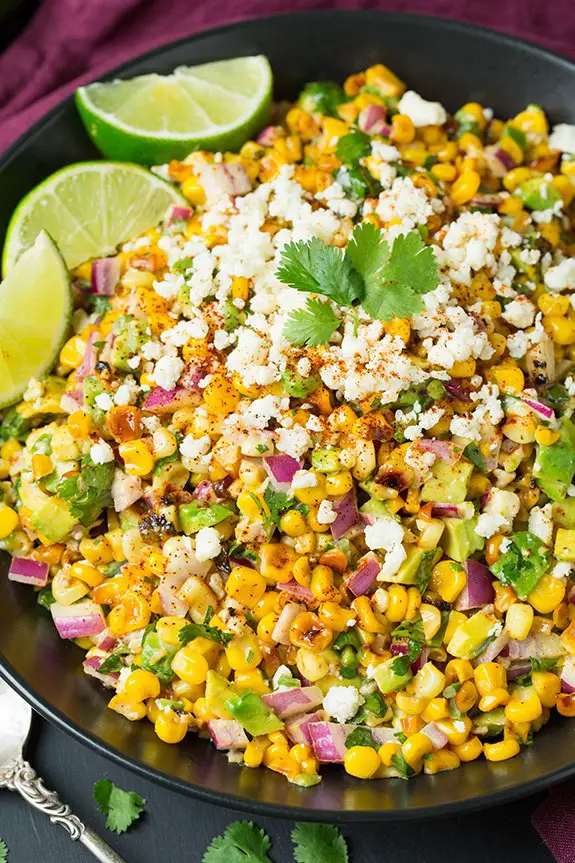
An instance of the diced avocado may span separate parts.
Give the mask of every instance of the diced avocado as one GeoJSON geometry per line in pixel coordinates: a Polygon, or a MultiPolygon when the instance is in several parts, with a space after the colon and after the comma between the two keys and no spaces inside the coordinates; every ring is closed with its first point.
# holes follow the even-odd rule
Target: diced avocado
{"type": "Polygon", "coordinates": [[[360,512],[368,515],[372,515],[377,518],[384,517],[392,517],[389,507],[386,501],[375,498],[372,498],[360,507],[360,512]]]}
{"type": "MultiPolygon", "coordinates": [[[[551,553],[539,537],[527,531],[521,531],[512,535],[508,546],[491,567],[491,571],[502,584],[511,586],[520,599],[525,600],[534,589],[551,564],[551,553]]],[[[571,531],[562,531],[567,534],[571,531]]],[[[558,538],[561,528],[558,532],[558,538]]]]}
{"type": "Polygon", "coordinates": [[[569,419],[563,418],[559,440],[551,446],[538,445],[533,471],[533,475],[541,488],[551,500],[555,501],[564,499],[575,474],[575,426],[569,419]]]}
{"type": "Polygon", "coordinates": [[[184,533],[189,534],[197,533],[201,528],[213,526],[224,520],[233,514],[231,510],[218,503],[206,504],[200,501],[193,501],[189,504],[184,504],[179,506],[179,513],[181,528],[184,533]]]}
{"type": "Polygon", "coordinates": [[[226,702],[234,696],[238,694],[238,690],[224,677],[211,670],[207,673],[205,694],[206,702],[206,710],[217,717],[224,719],[233,719],[232,715],[226,705],[226,702]]]}
{"type": "Polygon", "coordinates": [[[331,448],[322,448],[313,451],[311,457],[312,467],[316,470],[322,473],[333,473],[341,470],[342,466],[339,460],[339,450],[331,448]]]}
{"type": "Polygon", "coordinates": [[[500,735],[503,731],[507,722],[504,709],[500,707],[487,712],[478,714],[474,719],[473,732],[479,736],[491,738],[500,735]]]}
{"type": "Polygon", "coordinates": [[[447,556],[456,561],[463,563],[475,552],[483,549],[485,543],[485,539],[476,533],[477,517],[466,519],[449,518],[445,519],[445,531],[442,538],[442,546],[447,556]]]}
{"type": "Polygon", "coordinates": [[[455,630],[447,647],[448,653],[458,658],[469,660],[476,655],[484,643],[500,629],[500,624],[495,616],[480,611],[470,617],[455,630]]]}
{"type": "Polygon", "coordinates": [[[67,504],[58,497],[53,497],[46,500],[39,508],[34,511],[30,517],[30,521],[33,526],[39,533],[51,542],[58,543],[65,539],[74,525],[78,524],[78,520],[71,515],[67,504]]]}
{"type": "Polygon", "coordinates": [[[305,398],[321,386],[321,380],[318,374],[312,374],[305,377],[299,374],[295,369],[286,368],[281,375],[281,381],[286,392],[291,396],[298,398],[305,398]]]}
{"type": "Polygon", "coordinates": [[[367,492],[372,500],[382,501],[384,500],[388,500],[388,489],[383,486],[383,485],[372,480],[366,480],[366,481],[359,483],[360,488],[367,492]]]}
{"type": "Polygon", "coordinates": [[[404,688],[412,677],[411,668],[404,674],[399,674],[395,673],[392,666],[398,657],[392,657],[377,666],[373,675],[380,691],[384,695],[404,688]]]}
{"type": "Polygon", "coordinates": [[[553,207],[561,198],[559,191],[551,185],[549,181],[543,177],[537,177],[528,180],[521,184],[516,191],[515,194],[521,198],[527,207],[533,210],[544,210],[553,207]]]}
{"type": "Polygon", "coordinates": [[[433,466],[432,471],[433,476],[424,483],[421,493],[421,500],[425,502],[431,501],[436,502],[460,504],[465,501],[469,482],[473,469],[473,464],[467,461],[461,460],[451,465],[438,460],[433,466]]]}
{"type": "Polygon", "coordinates": [[[126,531],[138,526],[139,522],[139,518],[137,512],[132,508],[128,508],[119,513],[120,526],[123,531],[126,531]]]}
{"type": "Polygon", "coordinates": [[[226,702],[226,706],[232,717],[238,721],[249,734],[256,736],[268,734],[283,729],[284,725],[283,721],[277,717],[273,710],[266,704],[258,693],[246,691],[229,698],[226,702]]]}
{"type": "Polygon", "coordinates": [[[418,570],[423,560],[425,552],[421,549],[417,548],[412,548],[408,553],[406,558],[396,573],[392,575],[386,576],[385,581],[408,585],[415,585],[418,570]]]}
{"type": "Polygon", "coordinates": [[[553,522],[558,526],[562,528],[575,529],[575,498],[566,498],[565,500],[558,502],[554,502],[552,505],[553,522]]]}
{"type": "Polygon", "coordinates": [[[129,316],[124,316],[116,321],[114,328],[116,333],[111,353],[111,364],[118,369],[129,372],[130,368],[127,362],[129,358],[138,353],[139,349],[147,338],[145,332],[145,326],[144,322],[129,316]]]}
{"type": "Polygon", "coordinates": [[[176,674],[172,671],[171,664],[175,655],[179,648],[178,646],[167,644],[162,641],[152,625],[144,634],[142,641],[141,663],[141,667],[156,674],[160,682],[163,686],[168,685],[176,674]]]}
{"type": "Polygon", "coordinates": [[[559,560],[572,562],[575,561],[575,529],[570,529],[558,528],[556,536],[554,550],[555,557],[559,560]]]}
{"type": "Polygon", "coordinates": [[[186,485],[190,476],[190,472],[179,462],[175,461],[171,461],[163,464],[158,463],[154,469],[152,480],[152,489],[162,495],[167,489],[183,490],[186,485]]]}

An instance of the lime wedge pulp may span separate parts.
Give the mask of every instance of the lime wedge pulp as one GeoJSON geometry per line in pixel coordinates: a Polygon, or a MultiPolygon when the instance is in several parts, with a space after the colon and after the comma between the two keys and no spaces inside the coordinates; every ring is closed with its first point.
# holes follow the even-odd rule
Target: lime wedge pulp
{"type": "Polygon", "coordinates": [[[20,398],[26,389],[31,377],[40,378],[53,367],[68,330],[73,305],[69,274],[65,263],[56,246],[46,232],[42,230],[31,248],[24,252],[0,286],[0,408],[12,404],[20,398]]]}
{"type": "Polygon", "coordinates": [[[134,238],[157,225],[171,204],[188,206],[187,202],[173,186],[140,166],[102,161],[73,164],[53,174],[28,194],[17,207],[8,226],[2,262],[3,274],[8,274],[23,251],[31,247],[41,230],[46,230],[56,243],[70,270],[93,257],[103,257],[114,253],[118,244],[134,238]]]}
{"type": "Polygon", "coordinates": [[[76,90],[76,103],[83,122],[93,142],[106,157],[150,165],[164,163],[172,159],[182,159],[194,148],[214,150],[236,150],[266,122],[272,98],[272,72],[268,60],[262,55],[214,62],[193,67],[180,67],[170,75],[149,74],[129,80],[118,80],[107,83],[97,82],[76,90]]]}

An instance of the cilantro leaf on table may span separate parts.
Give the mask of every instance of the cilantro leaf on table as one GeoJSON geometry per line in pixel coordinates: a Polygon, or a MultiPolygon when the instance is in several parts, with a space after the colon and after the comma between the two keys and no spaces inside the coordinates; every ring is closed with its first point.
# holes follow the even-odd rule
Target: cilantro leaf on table
{"type": "Polygon", "coordinates": [[[393,317],[410,317],[422,310],[421,296],[437,287],[438,281],[437,263],[432,249],[426,246],[418,232],[414,231],[407,234],[396,236],[387,263],[366,284],[366,293],[361,305],[374,319],[389,320],[393,317]]]}
{"type": "Polygon", "coordinates": [[[59,496],[70,503],[70,514],[79,520],[84,527],[89,527],[95,520],[104,507],[111,505],[111,489],[115,468],[115,462],[109,462],[102,464],[94,464],[88,456],[83,460],[81,472],[73,476],[67,477],[60,482],[57,488],[59,496]]]}
{"type": "Polygon", "coordinates": [[[339,138],[336,147],[336,156],[347,164],[360,161],[360,159],[370,155],[371,151],[371,140],[370,136],[358,129],[354,129],[349,133],[339,138]]]}
{"type": "Polygon", "coordinates": [[[305,308],[295,310],[291,312],[283,332],[284,337],[294,345],[311,347],[326,343],[339,326],[341,322],[328,303],[314,298],[308,298],[305,308]]]}
{"type": "Polygon", "coordinates": [[[268,853],[272,843],[262,828],[248,821],[238,821],[228,825],[224,833],[212,840],[202,858],[202,863],[271,863],[268,853]]]}
{"type": "Polygon", "coordinates": [[[8,859],[8,848],[5,842],[0,839],[0,863],[5,863],[8,859]]]}
{"type": "MultiPolygon", "coordinates": [[[[348,863],[349,859],[347,844],[340,832],[335,826],[325,824],[303,823],[297,823],[291,834],[292,841],[294,845],[294,857],[297,863],[348,863]]],[[[204,861],[204,863],[210,863],[210,861],[204,861]]]]}
{"type": "Polygon", "coordinates": [[[340,305],[349,306],[362,295],[363,287],[361,275],[355,270],[349,257],[336,247],[326,245],[316,237],[308,242],[301,241],[288,243],[283,249],[279,267],[276,273],[277,279],[298,291],[321,294],[330,298],[340,305]]]}
{"type": "Polygon", "coordinates": [[[220,644],[227,646],[233,637],[233,633],[225,632],[215,627],[210,626],[209,624],[214,612],[211,606],[207,610],[203,623],[200,624],[192,622],[187,623],[178,631],[178,639],[181,646],[184,646],[197,637],[202,637],[220,644]]]}
{"type": "Polygon", "coordinates": [[[98,803],[101,812],[107,816],[106,827],[112,831],[119,834],[125,832],[140,816],[146,801],[134,791],[127,792],[116,786],[109,779],[101,779],[94,784],[93,791],[94,800],[98,803]]]}

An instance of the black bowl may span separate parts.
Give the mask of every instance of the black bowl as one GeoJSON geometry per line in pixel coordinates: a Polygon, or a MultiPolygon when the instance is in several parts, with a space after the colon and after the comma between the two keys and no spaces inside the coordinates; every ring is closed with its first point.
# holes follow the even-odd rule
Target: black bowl
{"type": "MultiPolygon", "coordinates": [[[[231,765],[206,742],[192,735],[180,746],[165,745],[156,737],[150,723],[130,723],[105,707],[109,695],[81,671],[82,651],[59,639],[48,614],[36,605],[33,591],[2,579],[0,589],[0,672],[42,715],[107,756],[170,787],[217,804],[274,816],[337,821],[389,819],[449,814],[502,802],[540,789],[574,774],[575,723],[555,719],[519,757],[498,765],[479,760],[450,773],[419,777],[411,781],[360,782],[351,778],[340,768],[326,768],[323,783],[309,790],[299,789],[268,770],[252,770],[231,765]]],[[[454,110],[473,98],[503,117],[511,116],[529,103],[541,103],[554,121],[575,121],[575,65],[549,52],[492,32],[438,19],[374,12],[325,12],[282,16],[246,22],[196,36],[155,51],[114,71],[108,77],[137,75],[154,71],[164,73],[181,64],[192,64],[239,55],[266,53],[275,71],[277,97],[294,97],[305,82],[320,79],[343,80],[348,74],[380,61],[386,63],[415,89],[454,110]]],[[[11,213],[21,197],[54,170],[75,161],[96,157],[69,98],[16,143],[0,162],[0,236],[4,233],[11,213]]]]}

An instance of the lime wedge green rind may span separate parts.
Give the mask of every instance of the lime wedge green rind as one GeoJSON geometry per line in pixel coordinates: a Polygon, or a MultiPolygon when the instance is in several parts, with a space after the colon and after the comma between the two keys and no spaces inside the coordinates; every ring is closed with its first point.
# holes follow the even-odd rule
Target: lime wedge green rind
{"type": "Polygon", "coordinates": [[[48,373],[55,363],[69,328],[73,306],[70,278],[66,265],[55,244],[46,232],[42,230],[37,237],[33,246],[22,255],[0,286],[0,409],[19,401],[25,391],[31,378],[39,378],[48,373]]]}
{"type": "Polygon", "coordinates": [[[164,76],[152,74],[125,81],[119,80],[107,83],[98,82],[78,89],[76,93],[76,105],[89,136],[105,157],[148,165],[164,164],[172,159],[184,159],[195,147],[210,150],[237,150],[267,122],[271,105],[273,78],[271,68],[266,58],[260,55],[209,63],[194,67],[179,67],[173,74],[164,76]]]}
{"type": "Polygon", "coordinates": [[[23,251],[31,247],[43,229],[53,238],[70,269],[91,258],[112,255],[119,244],[140,235],[158,224],[171,204],[187,205],[188,203],[175,187],[138,165],[102,161],[79,163],[67,167],[55,173],[34,189],[20,202],[8,226],[2,261],[3,275],[8,275],[23,251]]]}

